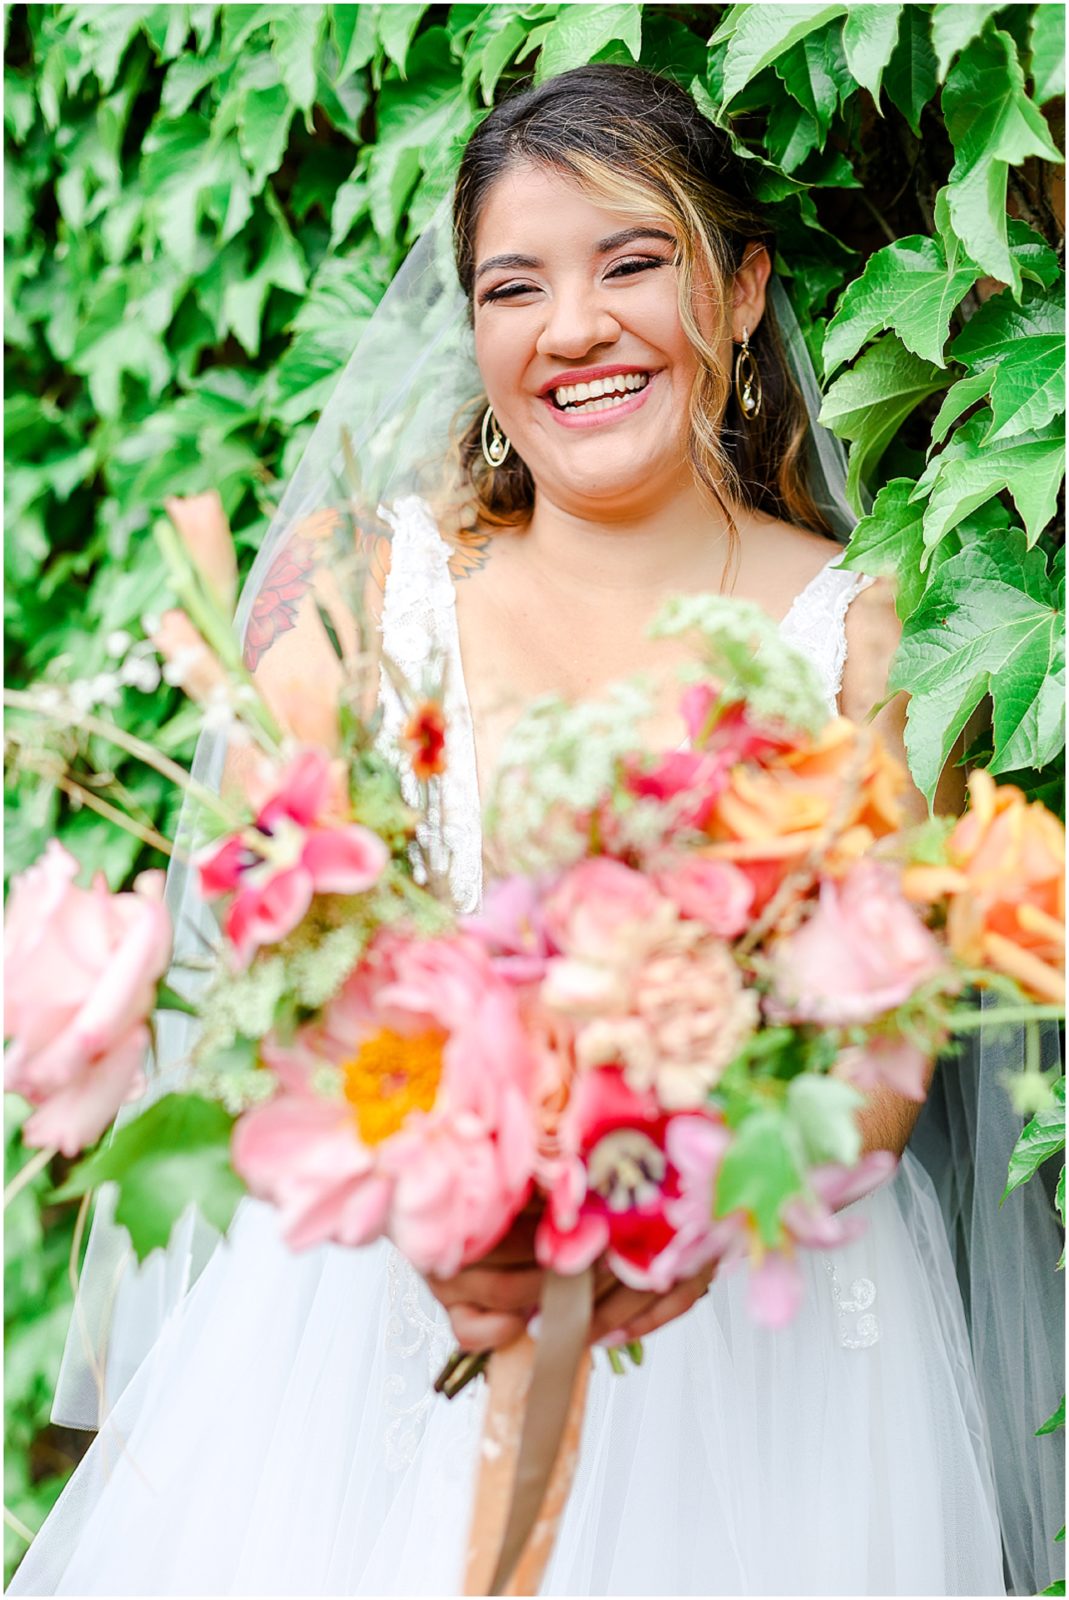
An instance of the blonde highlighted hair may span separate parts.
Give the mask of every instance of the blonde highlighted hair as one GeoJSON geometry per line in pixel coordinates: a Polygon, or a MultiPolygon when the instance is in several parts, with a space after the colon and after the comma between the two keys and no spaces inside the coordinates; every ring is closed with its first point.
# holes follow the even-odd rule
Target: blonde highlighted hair
{"type": "MultiPolygon", "coordinates": [[[[481,210],[494,183],[512,166],[525,163],[553,168],[574,179],[590,197],[612,210],[661,217],[675,234],[681,323],[699,361],[690,399],[689,458],[697,482],[724,513],[733,532],[733,508],[757,509],[824,533],[830,532],[807,487],[803,461],[808,418],[787,363],[773,313],[768,305],[751,345],[764,396],[758,417],[740,416],[730,371],[724,369],[716,344],[730,324],[731,282],[755,246],[772,245],[769,229],[750,193],[745,169],[726,133],[705,119],[689,94],[677,84],[639,68],[595,65],[575,69],[504,101],[480,125],[465,148],[454,196],[454,246],[460,282],[471,300],[475,267],[475,236],[481,210]],[[699,297],[708,297],[716,334],[707,338],[698,313],[699,297]]],[[[481,454],[481,410],[463,432],[458,445],[463,478],[471,486],[473,518],[484,527],[518,526],[530,518],[535,485],[526,464],[513,451],[503,466],[490,470],[481,454]]]]}

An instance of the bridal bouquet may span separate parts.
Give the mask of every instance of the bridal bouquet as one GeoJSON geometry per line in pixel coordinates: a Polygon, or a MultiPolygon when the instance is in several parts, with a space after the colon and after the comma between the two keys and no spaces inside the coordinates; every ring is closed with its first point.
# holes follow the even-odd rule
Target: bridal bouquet
{"type": "MultiPolygon", "coordinates": [[[[186,502],[171,507],[181,534],[162,539],[183,606],[154,629],[155,654],[241,752],[239,781],[213,795],[90,709],[71,685],[10,694],[13,759],[26,759],[43,724],[118,743],[184,785],[210,826],[187,857],[201,903],[215,911],[215,935],[166,976],[173,935],[155,878],[124,894],[77,886],[78,863],[57,843],[13,886],[5,948],[7,1085],[36,1107],[23,1131],[39,1153],[22,1172],[93,1147],[62,1192],[87,1195],[104,1180],[118,1185],[117,1213],[141,1255],[161,1244],[191,1198],[221,1227],[244,1191],[275,1204],[292,1247],[391,1239],[421,1272],[447,1276],[487,1255],[526,1209],[538,1214],[534,1249],[551,1285],[586,1285],[555,1380],[571,1390],[590,1317],[590,1268],[602,1261],[622,1283],[659,1292],[706,1267],[747,1269],[751,1315],[774,1327],[790,1320],[802,1294],[798,1252],[835,1249],[865,1226],[851,1204],[891,1174],[894,1157],[864,1148],[857,1113],[882,1088],[922,1100],[930,1062],[976,1016],[958,1005],[966,986],[988,985],[1018,1020],[1057,1011],[1064,969],[1062,828],[1046,810],[976,772],[967,816],[903,831],[899,800],[906,778],[871,730],[828,717],[813,672],[757,608],[706,595],[667,605],[655,631],[694,642],[695,667],[679,694],[686,746],[651,755],[642,732],[652,708],[641,683],[621,684],[597,703],[538,702],[520,719],[507,745],[486,818],[488,851],[499,869],[476,916],[457,919],[429,849],[431,801],[450,752],[439,684],[407,685],[389,661],[380,665],[402,704],[401,736],[388,748],[367,692],[367,628],[353,645],[322,605],[319,614],[337,659],[338,711],[331,745],[300,738],[252,681],[227,619],[230,596],[217,506],[186,502]],[[156,1006],[190,1012],[200,1024],[183,1083],[106,1137],[119,1109],[142,1091],[141,1067],[156,1006]],[[211,562],[196,543],[207,527],[215,542],[211,562]]],[[[481,1534],[482,1583],[501,1584],[516,1558],[490,1560],[481,1534]]],[[[447,1391],[484,1363],[474,1356],[444,1375],[447,1391]]],[[[547,1288],[542,1340],[553,1348],[553,1297],[547,1288]]],[[[538,1495],[521,1518],[521,1546],[537,1520],[538,1495]]],[[[513,1517],[493,1550],[518,1540],[513,1517]]],[[[92,794],[68,771],[67,792],[92,794]]],[[[128,654],[144,680],[147,654],[128,654]]]]}

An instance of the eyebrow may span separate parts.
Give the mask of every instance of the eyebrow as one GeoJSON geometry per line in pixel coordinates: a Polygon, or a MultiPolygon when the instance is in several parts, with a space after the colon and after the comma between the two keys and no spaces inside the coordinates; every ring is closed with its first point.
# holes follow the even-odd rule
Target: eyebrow
{"type": "MultiPolygon", "coordinates": [[[[601,256],[639,239],[655,239],[675,246],[677,242],[674,235],[656,227],[634,226],[619,231],[601,240],[595,245],[593,254],[601,256]]],[[[510,253],[491,257],[479,265],[475,274],[476,281],[487,272],[494,269],[538,269],[544,265],[542,259],[522,254],[510,253]]]]}

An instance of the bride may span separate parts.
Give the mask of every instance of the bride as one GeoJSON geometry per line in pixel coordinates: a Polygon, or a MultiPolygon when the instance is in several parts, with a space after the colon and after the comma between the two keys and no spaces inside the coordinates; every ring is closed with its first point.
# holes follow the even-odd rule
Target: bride
{"type": "MultiPolygon", "coordinates": [[[[459,448],[467,510],[435,516],[426,497],[396,494],[383,509],[392,533],[380,611],[383,649],[415,677],[436,655],[446,661],[452,741],[439,822],[460,909],[477,906],[482,874],[479,798],[518,706],[547,691],[581,697],[641,668],[664,692],[647,732],[652,747],[675,748],[684,736],[669,696],[678,659],[643,631],[668,593],[721,589],[761,604],[821,672],[829,707],[861,718],[880,696],[896,631],[890,600],[841,569],[805,475],[806,417],[769,304],[770,240],[725,135],[704,120],[683,90],[634,68],[582,68],[505,102],[466,146],[455,195],[454,239],[484,399],[459,448]]],[[[805,1307],[784,1332],[757,1329],[745,1314],[741,1277],[703,1275],[658,1298],[602,1278],[594,1339],[647,1338],[644,1365],[619,1378],[597,1357],[577,1476],[543,1592],[577,1594],[1004,1594],[1000,1521],[984,1413],[943,1218],[926,1174],[907,1149],[895,1179],[863,1203],[868,1231],[836,1256],[807,1258],[805,1307]]],[[[445,1404],[429,1386],[454,1337],[470,1348],[504,1345],[526,1324],[540,1297],[529,1241],[518,1229],[486,1265],[425,1285],[390,1247],[288,1253],[267,1207],[250,1201],[131,1378],[15,1579],[13,1594],[303,1594],[454,1593],[460,1580],[482,1405],[477,1385],[445,1404]]],[[[252,598],[257,673],[268,695],[291,700],[295,681],[329,695],[332,665],[312,603],[329,579],[285,537],[252,598]]],[[[864,1113],[865,1146],[904,1151],[917,1107],[884,1091],[864,1113]]],[[[886,740],[900,747],[903,708],[894,702],[875,719],[886,740]]],[[[398,721],[386,678],[381,689],[387,737],[398,721]]]]}

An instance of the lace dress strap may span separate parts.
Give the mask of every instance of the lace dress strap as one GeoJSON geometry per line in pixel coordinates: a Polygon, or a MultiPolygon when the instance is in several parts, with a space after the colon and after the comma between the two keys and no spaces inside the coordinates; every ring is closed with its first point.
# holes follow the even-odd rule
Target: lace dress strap
{"type": "MultiPolygon", "coordinates": [[[[392,529],[391,560],[385,586],[381,628],[384,652],[414,686],[443,677],[448,734],[447,767],[440,784],[431,786],[425,837],[419,839],[438,872],[448,870],[455,906],[462,914],[478,908],[482,890],[481,823],[473,726],[460,655],[453,580],[449,568],[450,550],[438,530],[427,503],[413,495],[381,509],[392,529]]],[[[380,745],[391,754],[397,752],[403,729],[403,707],[393,682],[381,671],[379,696],[383,717],[380,745]]],[[[401,761],[402,785],[406,800],[415,806],[419,799],[416,779],[401,761]]]]}
{"type": "Polygon", "coordinates": [[[833,715],[837,710],[847,652],[845,624],[847,612],[854,599],[874,581],[871,577],[841,568],[842,552],[818,572],[796,597],[779,627],[783,637],[808,657],[816,668],[824,688],[829,710],[833,715]]]}

